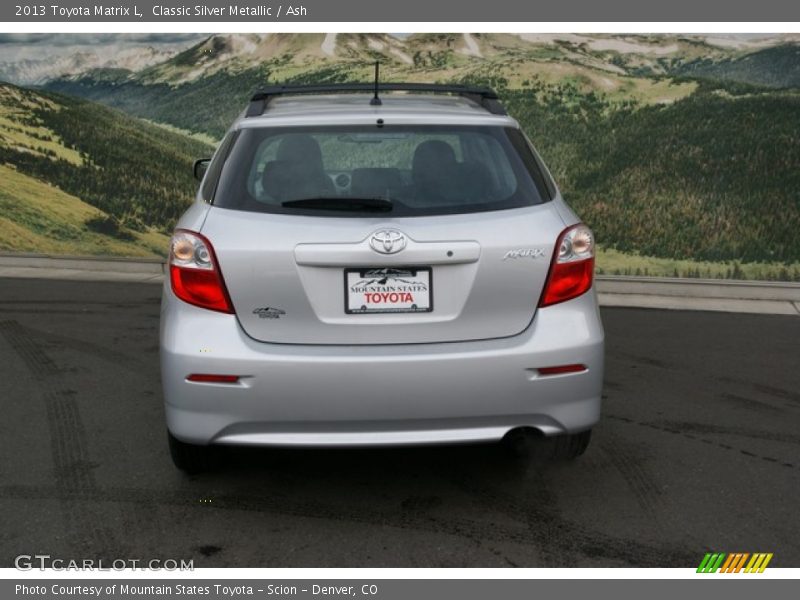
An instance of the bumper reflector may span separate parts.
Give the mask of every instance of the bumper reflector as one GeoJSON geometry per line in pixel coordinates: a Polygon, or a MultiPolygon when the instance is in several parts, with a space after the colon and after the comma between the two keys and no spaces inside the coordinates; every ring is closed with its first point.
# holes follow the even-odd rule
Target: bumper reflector
{"type": "Polygon", "coordinates": [[[537,369],[540,375],[553,375],[582,372],[587,370],[587,366],[580,364],[570,364],[566,365],[544,367],[537,369]]]}
{"type": "Polygon", "coordinates": [[[186,377],[187,381],[207,383],[238,383],[239,379],[239,376],[233,375],[209,374],[192,374],[186,377]]]}

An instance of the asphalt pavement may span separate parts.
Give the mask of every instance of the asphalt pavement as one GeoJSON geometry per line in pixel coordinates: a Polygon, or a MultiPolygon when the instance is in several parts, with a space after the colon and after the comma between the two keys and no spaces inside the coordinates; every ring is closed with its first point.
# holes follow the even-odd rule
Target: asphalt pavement
{"type": "Polygon", "coordinates": [[[43,553],[66,559],[194,559],[195,567],[417,567],[596,566],[697,567],[705,552],[774,552],[771,566],[800,566],[800,321],[790,316],[615,308],[602,309],[608,341],[604,411],[587,453],[575,462],[513,462],[496,446],[366,450],[231,450],[221,471],[189,478],[173,468],[166,447],[158,363],[159,286],[137,283],[0,278],[0,566],[12,566],[16,555],[43,553]]]}

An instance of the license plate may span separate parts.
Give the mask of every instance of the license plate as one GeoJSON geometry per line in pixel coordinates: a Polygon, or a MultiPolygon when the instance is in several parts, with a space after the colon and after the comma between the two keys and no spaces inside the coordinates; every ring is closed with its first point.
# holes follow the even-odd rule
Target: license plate
{"type": "Polygon", "coordinates": [[[433,307],[432,290],[432,272],[430,267],[377,267],[373,268],[357,268],[345,269],[345,313],[350,314],[381,313],[404,313],[431,312],[433,307]]]}

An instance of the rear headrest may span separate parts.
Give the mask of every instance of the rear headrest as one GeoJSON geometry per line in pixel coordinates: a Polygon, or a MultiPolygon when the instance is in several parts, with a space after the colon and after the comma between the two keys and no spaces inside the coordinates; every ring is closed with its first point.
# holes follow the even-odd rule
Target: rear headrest
{"type": "Polygon", "coordinates": [[[441,140],[430,140],[419,144],[415,150],[412,163],[412,177],[415,183],[424,183],[430,180],[441,177],[452,167],[456,164],[455,154],[452,146],[441,140]]]}
{"type": "Polygon", "coordinates": [[[278,148],[276,159],[280,161],[299,163],[303,164],[309,168],[322,170],[323,166],[321,149],[318,143],[312,136],[305,134],[288,134],[281,141],[278,148]]]}

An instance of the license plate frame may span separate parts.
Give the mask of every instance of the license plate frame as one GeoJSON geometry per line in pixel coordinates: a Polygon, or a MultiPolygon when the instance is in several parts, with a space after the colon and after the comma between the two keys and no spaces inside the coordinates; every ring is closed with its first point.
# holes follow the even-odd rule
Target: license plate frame
{"type": "Polygon", "coordinates": [[[369,266],[365,267],[346,267],[343,272],[344,286],[344,310],[347,315],[383,314],[409,314],[428,313],[433,311],[434,302],[433,279],[433,269],[429,266],[398,266],[384,267],[369,266]],[[426,291],[411,288],[421,285],[427,286],[427,306],[405,306],[393,308],[389,307],[370,308],[363,304],[357,307],[351,306],[351,299],[353,294],[366,292],[355,292],[350,289],[360,282],[351,283],[351,274],[362,280],[370,280],[381,275],[399,282],[391,290],[386,288],[378,282],[372,282],[363,286],[372,288],[369,293],[394,293],[401,294],[405,293],[418,294],[426,291]],[[426,274],[421,281],[417,279],[420,274],[426,274]]]}

